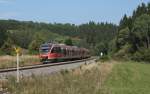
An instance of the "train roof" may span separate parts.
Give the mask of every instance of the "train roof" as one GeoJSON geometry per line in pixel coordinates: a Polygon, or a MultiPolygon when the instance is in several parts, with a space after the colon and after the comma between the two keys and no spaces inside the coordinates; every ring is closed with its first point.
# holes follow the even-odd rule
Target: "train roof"
{"type": "Polygon", "coordinates": [[[76,46],[71,46],[63,44],[53,43],[45,43],[40,46],[41,47],[47,46],[60,47],[68,49],[72,49],[81,50],[87,51],[89,50],[85,48],[81,48],[76,46]]]}

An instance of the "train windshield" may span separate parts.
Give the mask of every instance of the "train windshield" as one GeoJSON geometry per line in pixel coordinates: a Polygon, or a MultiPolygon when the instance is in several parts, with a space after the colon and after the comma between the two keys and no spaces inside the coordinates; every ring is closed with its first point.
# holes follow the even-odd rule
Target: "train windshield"
{"type": "Polygon", "coordinates": [[[48,53],[51,47],[52,46],[48,44],[45,44],[41,45],[40,49],[40,53],[48,53]]]}

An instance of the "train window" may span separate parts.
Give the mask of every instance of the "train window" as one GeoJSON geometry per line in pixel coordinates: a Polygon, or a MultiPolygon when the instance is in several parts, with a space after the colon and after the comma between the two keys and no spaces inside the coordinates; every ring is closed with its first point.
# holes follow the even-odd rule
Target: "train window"
{"type": "Polygon", "coordinates": [[[71,55],[70,54],[70,52],[68,48],[67,50],[67,56],[71,55]]]}
{"type": "Polygon", "coordinates": [[[74,48],[72,51],[72,56],[76,55],[75,54],[74,48]]]}
{"type": "Polygon", "coordinates": [[[71,54],[71,50],[69,48],[68,52],[69,50],[68,54],[69,52],[69,57],[71,54]]]}
{"type": "Polygon", "coordinates": [[[61,53],[61,48],[59,47],[53,47],[52,51],[50,52],[53,53],[61,53]]]}
{"type": "Polygon", "coordinates": [[[66,49],[62,49],[62,53],[66,56],[66,49]]]}
{"type": "Polygon", "coordinates": [[[77,51],[75,49],[74,53],[75,57],[77,55],[77,51]]]}
{"type": "Polygon", "coordinates": [[[40,53],[48,53],[49,51],[49,49],[40,49],[40,53]]]}
{"type": "Polygon", "coordinates": [[[66,56],[68,56],[69,52],[68,54],[68,49],[66,49],[66,56]]]}
{"type": "Polygon", "coordinates": [[[61,46],[61,53],[64,53],[64,50],[61,46]]]}
{"type": "Polygon", "coordinates": [[[64,49],[64,54],[66,57],[67,54],[66,49],[64,49]]]}
{"type": "Polygon", "coordinates": [[[40,53],[48,53],[51,47],[51,45],[49,44],[42,44],[39,49],[40,53]]]}
{"type": "Polygon", "coordinates": [[[70,51],[70,56],[72,56],[72,48],[70,51]]]}
{"type": "Polygon", "coordinates": [[[51,52],[52,53],[56,53],[57,51],[56,47],[54,47],[51,52]]]}

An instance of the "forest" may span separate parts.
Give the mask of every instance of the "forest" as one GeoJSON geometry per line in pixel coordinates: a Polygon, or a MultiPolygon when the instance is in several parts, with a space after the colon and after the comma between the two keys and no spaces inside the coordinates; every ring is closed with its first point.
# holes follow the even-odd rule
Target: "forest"
{"type": "Polygon", "coordinates": [[[70,41],[72,45],[75,45],[81,47],[85,47],[91,50],[93,54],[97,54],[95,50],[99,49],[100,46],[102,46],[102,49],[100,50],[105,50],[106,53],[108,49],[108,44],[109,40],[113,39],[115,35],[116,29],[117,31],[117,26],[113,24],[109,23],[97,23],[90,21],[89,23],[78,25],[71,24],[67,23],[67,24],[56,23],[50,24],[52,23],[39,23],[30,21],[26,21],[6,20],[0,20],[0,24],[1,34],[0,33],[1,41],[0,45],[1,49],[1,54],[13,54],[13,50],[12,50],[14,46],[18,46],[23,49],[28,53],[37,53],[38,51],[39,46],[43,43],[47,42],[66,43],[67,43],[70,41]]]}
{"type": "Polygon", "coordinates": [[[120,58],[128,59],[132,60],[141,61],[145,61],[149,62],[150,60],[150,3],[146,4],[142,3],[142,4],[138,6],[136,10],[134,10],[132,16],[127,17],[127,15],[123,15],[125,16],[122,18],[118,27],[118,30],[116,35],[112,42],[113,46],[111,49],[112,49],[113,56],[120,58]]]}
{"type": "Polygon", "coordinates": [[[102,52],[103,52],[105,56],[115,58],[132,60],[141,61],[145,61],[149,62],[150,60],[150,3],[146,4],[142,3],[134,10],[131,16],[124,15],[120,21],[119,25],[107,22],[101,22],[97,23],[93,21],[90,21],[87,23],[82,24],[78,25],[68,23],[64,24],[60,23],[45,23],[41,22],[25,21],[19,21],[10,19],[8,20],[0,20],[0,55],[14,55],[14,47],[16,46],[21,48],[23,54],[38,54],[38,49],[41,44],[47,42],[65,43],[69,45],[75,45],[80,47],[84,47],[90,49],[92,55],[96,55],[99,56],[101,51],[102,52]]]}

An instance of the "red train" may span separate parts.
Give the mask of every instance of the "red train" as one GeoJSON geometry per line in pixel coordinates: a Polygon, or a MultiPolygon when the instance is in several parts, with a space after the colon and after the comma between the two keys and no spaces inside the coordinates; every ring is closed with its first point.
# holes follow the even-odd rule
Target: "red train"
{"type": "Polygon", "coordinates": [[[62,44],[57,44],[49,43],[45,43],[47,44],[42,44],[39,49],[40,54],[40,58],[41,62],[45,63],[50,62],[59,61],[66,60],[81,59],[90,57],[90,54],[88,49],[76,47],[77,46],[69,46],[62,44]]]}

